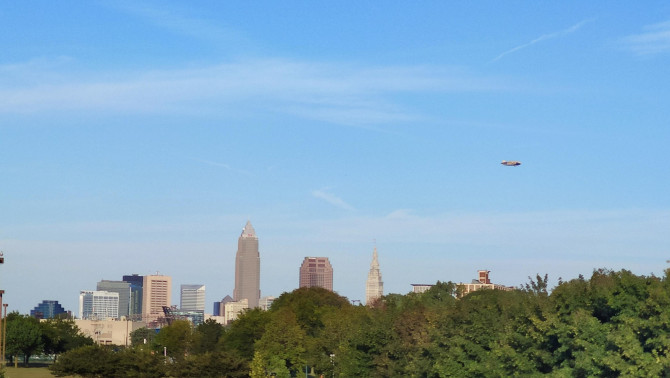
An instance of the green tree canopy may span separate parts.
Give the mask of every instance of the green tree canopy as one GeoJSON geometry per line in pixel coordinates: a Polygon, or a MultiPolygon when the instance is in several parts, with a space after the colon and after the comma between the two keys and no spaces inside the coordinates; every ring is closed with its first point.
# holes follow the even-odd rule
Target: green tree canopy
{"type": "Polygon", "coordinates": [[[33,354],[40,353],[43,347],[42,328],[37,319],[26,315],[22,315],[14,312],[7,315],[6,336],[6,348],[8,355],[13,356],[18,355],[22,355],[24,359],[24,364],[28,365],[29,359],[33,354]]]}
{"type": "Polygon", "coordinates": [[[70,350],[86,345],[91,345],[94,343],[93,339],[81,333],[73,320],[65,318],[56,318],[40,322],[42,332],[43,352],[47,354],[53,354],[55,359],[57,355],[70,350]]]}
{"type": "Polygon", "coordinates": [[[162,328],[156,336],[153,342],[154,346],[159,352],[166,351],[167,355],[178,361],[182,361],[190,350],[193,339],[193,331],[191,323],[186,320],[175,320],[169,326],[162,328]]]}

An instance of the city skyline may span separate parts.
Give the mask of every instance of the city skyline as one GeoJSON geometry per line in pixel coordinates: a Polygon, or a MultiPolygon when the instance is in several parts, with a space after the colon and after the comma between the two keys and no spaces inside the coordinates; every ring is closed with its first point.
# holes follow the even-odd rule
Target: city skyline
{"type": "Polygon", "coordinates": [[[103,279],[116,280],[129,273],[147,275],[158,271],[173,276],[173,300],[181,284],[206,283],[206,306],[233,292],[237,237],[249,218],[261,237],[260,294],[276,296],[296,288],[296,269],[305,256],[329,256],[337,293],[363,302],[372,247],[380,249],[385,293],[406,293],[411,283],[468,282],[479,268],[494,271],[496,284],[518,287],[536,274],[548,274],[550,286],[602,268],[629,269],[636,274],[663,276],[670,254],[670,169],[667,164],[670,39],[670,7],[663,1],[526,3],[428,1],[420,3],[305,3],[133,1],[39,2],[7,2],[0,14],[0,151],[0,248],[7,260],[0,267],[0,289],[9,311],[27,313],[41,300],[58,300],[66,310],[77,312],[77,294],[103,279]],[[515,167],[500,165],[502,160],[523,162],[515,167]]]}

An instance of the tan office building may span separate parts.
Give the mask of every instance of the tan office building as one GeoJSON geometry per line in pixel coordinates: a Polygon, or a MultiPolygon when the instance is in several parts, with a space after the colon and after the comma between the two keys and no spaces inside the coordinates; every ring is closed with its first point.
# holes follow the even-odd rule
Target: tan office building
{"type": "Polygon", "coordinates": [[[299,279],[299,287],[321,287],[331,291],[333,291],[333,269],[327,257],[305,257],[305,258],[300,268],[299,279]]]}
{"type": "Polygon", "coordinates": [[[130,335],[133,331],[146,326],[144,322],[117,320],[90,320],[74,319],[75,324],[79,329],[81,333],[92,338],[95,343],[102,345],[112,345],[127,346],[131,344],[130,335]]]}
{"type": "Polygon", "coordinates": [[[243,299],[239,301],[228,302],[223,305],[224,309],[224,320],[225,324],[229,324],[238,318],[241,313],[245,310],[249,308],[247,299],[243,299]]]}
{"type": "Polygon", "coordinates": [[[153,322],[164,316],[163,310],[163,306],[169,307],[171,302],[171,276],[158,275],[148,275],[143,277],[143,300],[142,304],[143,314],[143,321],[147,323],[153,322]]]}

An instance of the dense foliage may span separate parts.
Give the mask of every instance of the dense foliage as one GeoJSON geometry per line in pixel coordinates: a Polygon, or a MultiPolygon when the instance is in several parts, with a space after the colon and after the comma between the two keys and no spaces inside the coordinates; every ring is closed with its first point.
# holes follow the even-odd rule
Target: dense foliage
{"type": "Polygon", "coordinates": [[[96,346],[87,346],[64,353],[54,366],[54,372],[60,375],[77,374],[86,377],[106,376],[181,377],[265,377],[270,375],[286,377],[304,374],[305,369],[316,375],[347,377],[418,377],[477,376],[496,377],[541,375],[564,376],[670,376],[670,281],[668,277],[638,276],[628,271],[597,270],[588,280],[582,277],[558,285],[549,292],[546,277],[539,276],[515,291],[480,290],[456,300],[457,287],[450,283],[439,283],[424,294],[387,295],[370,307],[352,305],[344,298],[323,289],[299,289],[278,297],[270,311],[250,310],[226,328],[210,320],[194,329],[187,323],[178,321],[163,329],[147,344],[139,343],[128,349],[116,351],[96,346]]]}
{"type": "Polygon", "coordinates": [[[51,319],[41,322],[33,317],[12,312],[6,317],[6,346],[7,358],[12,363],[14,356],[21,356],[26,366],[31,356],[38,354],[45,354],[54,356],[54,360],[61,353],[86,345],[93,345],[93,340],[89,337],[82,335],[72,319],[51,319]]]}

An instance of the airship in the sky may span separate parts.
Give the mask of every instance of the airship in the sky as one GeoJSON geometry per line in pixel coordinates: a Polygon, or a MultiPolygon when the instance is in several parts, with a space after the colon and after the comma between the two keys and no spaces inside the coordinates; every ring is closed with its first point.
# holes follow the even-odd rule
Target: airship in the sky
{"type": "Polygon", "coordinates": [[[517,161],[509,161],[503,160],[501,164],[507,166],[517,166],[521,165],[521,162],[517,161]]]}

